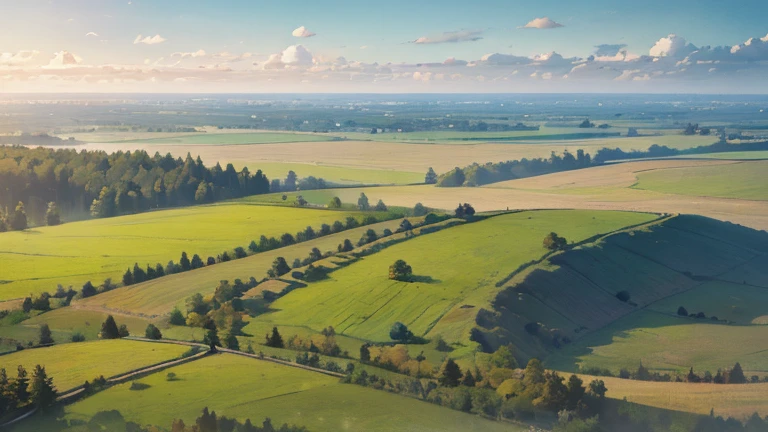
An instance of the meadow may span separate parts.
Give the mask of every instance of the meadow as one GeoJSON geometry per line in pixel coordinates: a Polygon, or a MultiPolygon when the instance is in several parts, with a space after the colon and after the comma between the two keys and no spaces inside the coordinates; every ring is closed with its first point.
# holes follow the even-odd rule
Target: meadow
{"type": "MultiPolygon", "coordinates": [[[[72,302],[75,308],[103,311],[119,311],[123,313],[152,317],[169,314],[174,306],[179,306],[183,311],[185,298],[197,293],[207,294],[213,292],[221,280],[232,281],[237,278],[246,281],[252,276],[259,280],[265,278],[276,257],[283,257],[290,265],[296,258],[303,259],[308,257],[311,250],[316,247],[323,252],[334,251],[346,239],[350,239],[353,243],[357,242],[368,229],[374,229],[380,236],[385,229],[396,230],[402,220],[397,219],[341,232],[285,247],[255,254],[249,257],[172,275],[135,285],[124,287],[92,297],[72,302]]],[[[330,215],[337,214],[333,212],[325,212],[330,215]]],[[[296,209],[286,209],[292,212],[296,209]]],[[[413,222],[419,222],[417,217],[413,222]]]]}
{"type": "Polygon", "coordinates": [[[649,369],[664,372],[685,374],[691,366],[699,373],[709,370],[713,375],[720,369],[730,368],[739,361],[747,375],[756,374],[762,377],[768,374],[768,327],[760,325],[729,325],[665,314],[649,310],[634,313],[588,335],[568,346],[554,353],[546,360],[545,365],[550,368],[572,372],[578,371],[578,366],[606,368],[617,374],[622,367],[634,371],[641,363],[649,369]]]}
{"type": "Polygon", "coordinates": [[[203,133],[150,138],[146,139],[140,138],[135,138],[131,140],[121,141],[113,141],[116,142],[158,144],[189,145],[238,145],[274,143],[313,142],[328,141],[334,138],[322,135],[301,133],[250,132],[252,133],[203,133]]]}
{"type": "Polygon", "coordinates": [[[468,343],[469,330],[474,324],[474,316],[480,308],[487,307],[496,291],[495,284],[523,263],[540,258],[546,251],[542,246],[543,237],[553,230],[574,242],[623,227],[653,220],[655,215],[630,213],[575,211],[524,212],[499,216],[480,222],[453,227],[436,233],[422,236],[387,248],[330,274],[330,278],[295,291],[275,302],[271,307],[276,311],[255,317],[246,329],[277,325],[305,326],[317,331],[331,325],[341,334],[373,341],[389,341],[388,330],[396,320],[405,323],[416,335],[430,337],[439,334],[451,342],[468,343]],[[415,281],[410,283],[389,280],[387,276],[389,266],[398,259],[403,259],[414,268],[415,281]]]}
{"type": "Polygon", "coordinates": [[[322,210],[238,204],[218,204],[149,212],[134,215],[69,223],[53,227],[38,227],[19,232],[2,233],[0,247],[0,258],[4,263],[0,271],[0,300],[8,300],[44,291],[55,292],[57,284],[79,288],[88,280],[98,287],[106,277],[119,283],[125,270],[137,262],[143,267],[160,263],[164,265],[170,260],[177,262],[184,250],[190,258],[197,253],[204,259],[238,247],[247,247],[251,240],[257,240],[262,235],[278,237],[286,232],[293,234],[311,225],[317,231],[322,223],[332,224],[335,220],[344,221],[349,215],[361,220],[365,216],[359,212],[322,210]]]}
{"type": "Polygon", "coordinates": [[[768,415],[768,402],[765,397],[768,387],[768,383],[752,384],[721,384],[658,382],[650,382],[604,377],[580,376],[586,382],[596,379],[603,380],[608,390],[606,394],[608,398],[626,401],[667,410],[687,412],[708,415],[712,409],[716,416],[733,417],[740,420],[744,420],[755,412],[762,416],[768,415]]]}
{"type": "MultiPolygon", "coordinates": [[[[314,432],[349,430],[385,431],[396,429],[406,431],[444,430],[467,431],[508,431],[525,430],[518,426],[496,422],[401,396],[348,384],[342,384],[335,378],[316,373],[233,355],[216,355],[175,367],[138,380],[149,387],[142,390],[130,390],[131,383],[122,384],[66,407],[66,419],[86,421],[101,411],[118,409],[127,421],[133,421],[143,425],[152,424],[167,428],[175,418],[182,418],[186,424],[193,424],[204,406],[216,411],[217,415],[244,420],[249,417],[254,424],[260,424],[268,416],[276,426],[286,423],[304,426],[314,432]],[[174,373],[178,379],[171,381],[166,379],[167,373],[174,373]]],[[[13,431],[33,431],[41,425],[31,421],[16,427],[13,431]]]]}
{"type": "Polygon", "coordinates": [[[52,347],[29,349],[6,355],[0,356],[0,367],[5,368],[11,377],[15,376],[17,365],[23,365],[30,374],[37,364],[44,366],[48,375],[53,378],[55,387],[61,392],[71,389],[102,375],[107,378],[118,374],[180,357],[189,347],[167,344],[155,344],[126,340],[105,340],[98,341],[56,345],[52,347]]]}
{"type": "Polygon", "coordinates": [[[689,196],[709,196],[750,200],[768,200],[768,161],[755,161],[725,165],[690,167],[642,173],[638,175],[639,182],[633,186],[635,188],[689,196]]]}

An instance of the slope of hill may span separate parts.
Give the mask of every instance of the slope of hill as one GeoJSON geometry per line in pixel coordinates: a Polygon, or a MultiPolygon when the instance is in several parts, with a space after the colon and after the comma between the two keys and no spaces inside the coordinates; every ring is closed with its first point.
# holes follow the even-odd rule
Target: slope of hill
{"type": "MultiPolygon", "coordinates": [[[[54,292],[58,284],[79,289],[89,280],[97,286],[107,277],[118,283],[125,270],[138,262],[140,266],[166,264],[170,259],[177,263],[184,250],[190,256],[198,253],[203,260],[238,247],[246,248],[251,240],[258,240],[261,235],[278,237],[287,232],[293,235],[310,225],[317,231],[323,223],[332,224],[337,220],[343,222],[350,215],[361,221],[365,215],[360,212],[339,211],[248,205],[238,203],[191,207],[143,213],[134,215],[69,223],[60,226],[35,228],[19,232],[0,233],[0,255],[3,265],[0,269],[0,300],[12,299],[43,291],[54,292]]],[[[385,213],[370,213],[382,218],[385,213]]]]}
{"type": "MultiPolygon", "coordinates": [[[[479,314],[478,323],[482,329],[482,340],[489,349],[510,341],[517,347],[522,357],[544,356],[565,348],[585,335],[596,331],[627,315],[649,308],[662,307],[665,316],[675,319],[676,307],[664,306],[663,299],[683,293],[695,293],[697,289],[712,289],[711,284],[739,273],[742,268],[750,269],[752,279],[765,278],[768,268],[757,269],[754,265],[768,255],[768,234],[698,216],[675,216],[643,229],[618,233],[604,238],[595,244],[568,250],[552,256],[542,264],[516,276],[504,288],[494,300],[492,309],[479,314]]],[[[716,304],[723,296],[715,296],[709,301],[702,298],[696,303],[690,302],[692,308],[710,310],[707,316],[723,311],[716,304]]],[[[725,283],[720,289],[730,290],[734,284],[725,283]]],[[[717,349],[713,343],[708,349],[717,349]]]]}

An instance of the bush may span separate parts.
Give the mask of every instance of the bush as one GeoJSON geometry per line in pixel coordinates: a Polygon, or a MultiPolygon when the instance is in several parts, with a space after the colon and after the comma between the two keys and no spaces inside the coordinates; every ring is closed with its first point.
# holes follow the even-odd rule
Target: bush
{"type": "Polygon", "coordinates": [[[546,236],[543,241],[543,246],[547,249],[553,251],[560,250],[564,249],[567,245],[567,240],[563,237],[558,236],[556,233],[552,232],[546,236]]]}
{"type": "Polygon", "coordinates": [[[616,298],[621,301],[626,303],[627,302],[630,300],[630,294],[626,291],[621,291],[616,294],[616,298]]]}
{"type": "Polygon", "coordinates": [[[77,332],[72,334],[71,339],[72,342],[84,342],[86,339],[84,335],[81,333],[77,332]]]}
{"type": "Polygon", "coordinates": [[[390,266],[389,271],[389,279],[401,281],[410,281],[412,274],[412,268],[403,260],[398,260],[390,266]]]}
{"type": "Polygon", "coordinates": [[[158,328],[153,324],[149,324],[146,329],[145,332],[145,337],[149,339],[158,340],[162,338],[162,335],[160,329],[158,328]]]}

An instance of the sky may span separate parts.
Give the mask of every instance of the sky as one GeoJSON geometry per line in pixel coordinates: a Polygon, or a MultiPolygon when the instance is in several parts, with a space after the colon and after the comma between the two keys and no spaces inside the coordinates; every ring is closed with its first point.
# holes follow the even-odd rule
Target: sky
{"type": "Polygon", "coordinates": [[[768,1],[762,0],[647,0],[643,1],[459,0],[382,1],[278,0],[0,0],[3,12],[0,21],[0,92],[371,92],[394,93],[421,92],[513,92],[768,93],[768,1]]]}

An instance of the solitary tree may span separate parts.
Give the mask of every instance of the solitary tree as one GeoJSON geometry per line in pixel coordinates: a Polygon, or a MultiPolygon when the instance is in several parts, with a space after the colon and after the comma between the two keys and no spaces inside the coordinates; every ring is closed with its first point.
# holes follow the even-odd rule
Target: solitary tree
{"type": "Polygon", "coordinates": [[[400,322],[396,322],[390,330],[390,338],[394,340],[402,343],[406,343],[413,338],[413,333],[408,329],[406,325],[400,322]]]}
{"type": "Polygon", "coordinates": [[[441,385],[448,387],[457,387],[460,383],[462,377],[462,373],[460,368],[453,359],[448,359],[444,365],[442,369],[441,375],[438,380],[441,385]]]}
{"type": "Polygon", "coordinates": [[[743,372],[741,365],[737,362],[728,374],[728,378],[727,383],[732,384],[742,384],[748,382],[743,372]]]}
{"type": "Polygon", "coordinates": [[[279,277],[291,271],[291,269],[284,257],[277,257],[273,262],[272,266],[272,270],[274,273],[275,277],[279,277]]]}
{"type": "Polygon", "coordinates": [[[398,260],[390,266],[389,271],[389,279],[401,281],[409,281],[412,276],[412,268],[403,260],[398,260]]]}
{"type": "Polygon", "coordinates": [[[100,336],[103,339],[116,339],[120,337],[118,328],[116,323],[112,315],[109,315],[103,324],[101,329],[100,336]]]}
{"type": "Polygon", "coordinates": [[[546,249],[554,251],[564,249],[567,245],[567,240],[563,237],[558,236],[556,233],[552,232],[545,237],[543,241],[543,245],[546,249]]]}
{"type": "Polygon", "coordinates": [[[28,227],[27,218],[25,211],[24,205],[20,200],[16,207],[14,212],[9,215],[9,225],[11,230],[23,230],[28,227]]]}
{"type": "Polygon", "coordinates": [[[121,339],[122,338],[130,336],[130,334],[126,324],[121,324],[119,327],[118,331],[118,335],[121,339]]]}
{"type": "Polygon", "coordinates": [[[365,363],[369,362],[371,358],[370,355],[369,344],[365,344],[361,345],[360,350],[360,361],[364,363],[365,363]]]}
{"type": "Polygon", "coordinates": [[[369,201],[365,193],[361,193],[359,198],[358,201],[358,208],[361,210],[366,211],[370,209],[370,206],[369,201]]]}
{"type": "Polygon", "coordinates": [[[463,204],[459,204],[455,211],[455,216],[458,218],[470,218],[475,215],[475,210],[470,203],[464,203],[463,204]]]}
{"type": "Polygon", "coordinates": [[[438,177],[432,167],[431,166],[425,176],[425,183],[428,184],[436,184],[437,182],[438,177]]]}
{"type": "Polygon", "coordinates": [[[171,313],[169,321],[171,325],[180,325],[182,326],[186,324],[186,321],[182,313],[178,308],[174,308],[172,312],[171,313]]]}
{"type": "Polygon", "coordinates": [[[239,342],[236,336],[233,332],[229,332],[226,336],[224,340],[224,341],[226,348],[233,350],[238,350],[240,349],[239,342]]]}
{"type": "Polygon", "coordinates": [[[679,316],[683,316],[688,317],[688,311],[682,306],[680,306],[677,311],[677,313],[679,316]]]}
{"type": "Polygon", "coordinates": [[[61,222],[60,213],[57,206],[55,202],[49,202],[46,213],[46,222],[48,226],[52,226],[59,225],[61,222]]]}
{"type": "Polygon", "coordinates": [[[414,207],[413,211],[413,215],[417,217],[419,216],[423,216],[427,214],[427,208],[421,203],[417,203],[414,207]]]}
{"type": "Polygon", "coordinates": [[[383,201],[383,200],[380,199],[377,203],[375,207],[375,210],[378,211],[387,211],[388,208],[387,207],[383,201]]]}
{"type": "Polygon", "coordinates": [[[328,209],[329,208],[337,209],[342,207],[342,203],[339,197],[333,197],[330,201],[328,205],[328,209]]]}
{"type": "Polygon", "coordinates": [[[51,331],[48,324],[42,324],[40,328],[39,341],[39,345],[46,345],[53,344],[54,342],[51,331]]]}
{"type": "Polygon", "coordinates": [[[282,337],[278,331],[277,327],[273,327],[271,335],[266,335],[266,345],[270,347],[279,348],[284,348],[284,343],[282,337]]]}
{"type": "Polygon", "coordinates": [[[158,340],[162,338],[162,334],[159,328],[158,328],[153,324],[149,323],[145,331],[145,337],[149,339],[158,340]]]}

